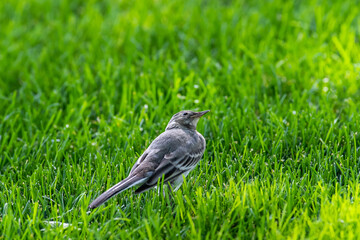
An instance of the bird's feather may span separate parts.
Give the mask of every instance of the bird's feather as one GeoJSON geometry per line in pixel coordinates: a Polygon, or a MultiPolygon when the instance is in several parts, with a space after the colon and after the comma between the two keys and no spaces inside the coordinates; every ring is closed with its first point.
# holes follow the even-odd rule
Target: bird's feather
{"type": "Polygon", "coordinates": [[[163,175],[165,175],[164,180],[165,182],[169,181],[170,183],[173,177],[177,177],[182,174],[193,169],[202,157],[202,154],[185,154],[181,155],[175,152],[170,154],[166,154],[160,164],[149,178],[144,184],[151,186],[156,185],[157,181],[162,178],[163,175]]]}
{"type": "Polygon", "coordinates": [[[129,176],[106,191],[93,201],[89,206],[90,209],[96,208],[105,202],[112,197],[131,187],[144,183],[148,178],[149,177],[129,176]]]}
{"type": "MultiPolygon", "coordinates": [[[[186,172],[182,171],[179,171],[175,168],[174,167],[168,171],[164,176],[164,183],[168,182],[170,183],[177,178],[186,172]]],[[[136,194],[138,194],[146,191],[156,186],[159,179],[162,179],[162,174],[161,176],[160,174],[161,178],[157,178],[155,182],[150,182],[152,183],[147,182],[142,185],[137,189],[135,191],[136,194]]]]}

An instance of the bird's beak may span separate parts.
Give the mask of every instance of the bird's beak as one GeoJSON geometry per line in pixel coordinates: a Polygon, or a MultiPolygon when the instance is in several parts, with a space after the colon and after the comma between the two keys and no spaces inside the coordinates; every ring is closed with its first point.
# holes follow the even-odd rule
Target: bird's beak
{"type": "Polygon", "coordinates": [[[195,118],[199,118],[206,114],[207,113],[211,111],[209,110],[205,110],[207,111],[195,112],[194,115],[191,117],[195,118]]]}

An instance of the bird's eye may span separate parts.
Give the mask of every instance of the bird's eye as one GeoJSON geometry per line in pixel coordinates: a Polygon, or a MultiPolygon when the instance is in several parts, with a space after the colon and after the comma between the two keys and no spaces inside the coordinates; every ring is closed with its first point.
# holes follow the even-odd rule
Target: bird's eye
{"type": "Polygon", "coordinates": [[[187,113],[183,113],[184,116],[189,114],[187,113]]]}

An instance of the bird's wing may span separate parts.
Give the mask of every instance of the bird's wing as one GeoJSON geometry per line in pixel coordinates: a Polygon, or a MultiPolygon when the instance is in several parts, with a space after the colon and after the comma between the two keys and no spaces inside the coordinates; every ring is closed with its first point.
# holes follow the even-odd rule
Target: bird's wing
{"type": "Polygon", "coordinates": [[[149,177],[145,183],[136,190],[136,194],[147,190],[152,187],[156,185],[159,179],[160,179],[164,176],[164,182],[170,182],[174,179],[178,178],[182,174],[191,170],[192,170],[199,161],[203,155],[203,151],[197,151],[193,152],[183,151],[181,148],[176,151],[165,155],[158,167],[154,170],[153,174],[149,177]]]}
{"type": "Polygon", "coordinates": [[[146,158],[149,154],[149,152],[147,149],[139,158],[133,166],[131,170],[129,175],[132,175],[134,171],[146,158]]]}
{"type": "Polygon", "coordinates": [[[156,138],[154,140],[150,145],[138,159],[134,165],[131,170],[131,171],[129,175],[135,174],[133,173],[138,172],[145,166],[151,164],[153,165],[154,169],[161,163],[161,161],[166,153],[170,151],[170,152],[173,151],[172,147],[175,146],[181,146],[182,142],[168,131],[165,131],[156,138]]]}

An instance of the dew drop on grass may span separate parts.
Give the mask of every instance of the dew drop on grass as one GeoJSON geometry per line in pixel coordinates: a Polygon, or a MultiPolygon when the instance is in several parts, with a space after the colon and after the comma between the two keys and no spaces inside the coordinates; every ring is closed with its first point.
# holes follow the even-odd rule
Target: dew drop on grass
{"type": "Polygon", "coordinates": [[[186,97],[180,94],[177,94],[177,96],[178,98],[183,100],[187,98],[186,97]]]}

